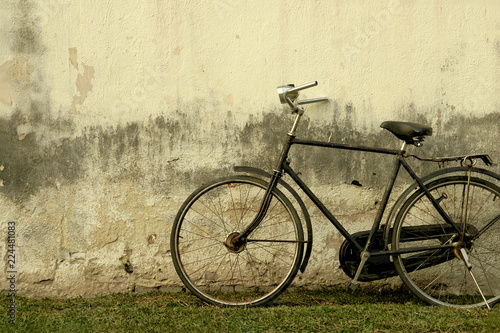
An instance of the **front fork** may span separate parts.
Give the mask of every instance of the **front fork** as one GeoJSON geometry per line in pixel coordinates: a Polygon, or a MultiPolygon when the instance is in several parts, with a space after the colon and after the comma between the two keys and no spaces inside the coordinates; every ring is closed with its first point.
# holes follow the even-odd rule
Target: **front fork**
{"type": "Polygon", "coordinates": [[[248,237],[260,224],[266,215],[273,197],[273,192],[283,174],[284,170],[283,165],[287,162],[288,154],[294,137],[294,130],[301,115],[298,114],[291,132],[288,133],[286,142],[281,154],[280,159],[272,176],[261,204],[259,211],[248,227],[237,235],[232,234],[225,242],[225,246],[230,250],[236,251],[246,244],[248,237]]]}

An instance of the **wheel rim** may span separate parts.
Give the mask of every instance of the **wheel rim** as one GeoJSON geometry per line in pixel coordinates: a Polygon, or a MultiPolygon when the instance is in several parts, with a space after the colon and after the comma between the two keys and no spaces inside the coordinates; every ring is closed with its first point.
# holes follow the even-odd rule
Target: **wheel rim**
{"type": "MultiPolygon", "coordinates": [[[[448,229],[442,228],[444,236],[440,238],[432,237],[415,241],[403,241],[405,237],[405,230],[416,226],[435,225],[443,222],[429,200],[421,193],[415,193],[403,207],[397,217],[393,245],[395,249],[401,249],[407,247],[446,244],[445,243],[455,244],[455,249],[437,250],[433,252],[424,252],[419,255],[411,254],[397,256],[395,260],[396,266],[403,280],[419,297],[428,302],[435,304],[458,307],[470,307],[483,306],[484,302],[465,265],[459,254],[460,248],[464,248],[472,266],[472,270],[486,296],[488,303],[493,304],[500,300],[500,252],[497,248],[500,234],[500,223],[497,218],[500,213],[500,188],[492,183],[479,179],[472,179],[471,184],[471,199],[468,207],[467,226],[469,234],[461,240],[451,234],[448,229]],[[426,267],[433,259],[436,264],[426,267]]],[[[428,187],[435,198],[441,200],[440,205],[449,215],[453,221],[460,222],[460,215],[463,211],[460,200],[468,178],[458,176],[436,182],[428,187]]]]}
{"type": "Polygon", "coordinates": [[[187,287],[199,297],[213,304],[233,306],[259,305],[274,298],[286,288],[297,272],[303,248],[303,235],[296,213],[282,195],[274,195],[267,214],[261,224],[244,243],[235,245],[233,241],[257,213],[266,188],[264,183],[244,179],[220,181],[202,190],[189,200],[179,219],[176,228],[174,263],[181,278],[187,287]]]}

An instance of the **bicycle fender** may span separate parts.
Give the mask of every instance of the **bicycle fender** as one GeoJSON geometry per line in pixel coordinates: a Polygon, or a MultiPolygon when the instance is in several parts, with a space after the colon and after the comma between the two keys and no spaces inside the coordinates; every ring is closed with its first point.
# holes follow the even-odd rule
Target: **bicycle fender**
{"type": "MultiPolygon", "coordinates": [[[[386,220],[386,223],[384,229],[384,234],[385,248],[389,244],[391,237],[391,227],[393,223],[394,218],[397,213],[402,205],[413,191],[415,191],[419,187],[418,183],[414,182],[400,195],[392,207],[390,212],[386,220]]],[[[427,175],[420,179],[424,184],[434,180],[441,177],[446,177],[450,173],[462,172],[466,172],[470,169],[467,167],[452,167],[438,170],[427,175]]],[[[500,181],[500,175],[488,170],[480,168],[472,168],[470,172],[475,172],[483,174],[494,178],[500,181]]]]}
{"type": "MultiPolygon", "coordinates": [[[[312,251],[312,247],[313,235],[312,226],[310,216],[305,205],[303,201],[297,192],[287,183],[281,179],[279,179],[278,184],[284,187],[294,198],[301,209],[306,223],[307,237],[306,249],[303,256],[300,268],[301,273],[305,273],[304,272],[306,268],[312,251]]],[[[271,174],[261,169],[253,167],[245,166],[234,166],[233,170],[238,173],[246,173],[260,176],[266,178],[270,178],[273,176],[271,174]]]]}

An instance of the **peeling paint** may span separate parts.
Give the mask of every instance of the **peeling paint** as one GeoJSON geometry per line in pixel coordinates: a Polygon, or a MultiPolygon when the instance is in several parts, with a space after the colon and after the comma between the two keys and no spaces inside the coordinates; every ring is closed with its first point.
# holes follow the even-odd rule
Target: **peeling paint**
{"type": "Polygon", "coordinates": [[[234,99],[232,95],[233,94],[228,94],[230,95],[224,95],[223,99],[226,104],[232,106],[234,105],[234,99]]]}
{"type": "Polygon", "coordinates": [[[82,62],[83,73],[79,73],[76,82],[76,87],[79,94],[73,97],[72,105],[69,113],[77,113],[77,105],[82,105],[85,101],[89,93],[92,92],[92,81],[94,78],[95,71],[93,66],[88,66],[82,62]]]}
{"type": "Polygon", "coordinates": [[[14,103],[18,95],[18,90],[21,85],[27,84],[33,71],[33,66],[29,63],[28,59],[22,56],[18,56],[13,59],[4,63],[0,67],[0,102],[10,106],[14,103]]]}
{"type": "Polygon", "coordinates": [[[77,48],[75,47],[73,48],[69,48],[69,60],[72,66],[77,70],[78,70],[78,61],[77,48]]]}

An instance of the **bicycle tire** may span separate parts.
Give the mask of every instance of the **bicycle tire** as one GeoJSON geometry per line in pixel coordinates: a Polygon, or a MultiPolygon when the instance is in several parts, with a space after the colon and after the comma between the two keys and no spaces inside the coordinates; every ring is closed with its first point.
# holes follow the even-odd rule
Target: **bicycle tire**
{"type": "MultiPolygon", "coordinates": [[[[497,245],[500,239],[500,188],[494,176],[488,180],[475,177],[470,178],[469,201],[466,210],[462,203],[468,180],[468,176],[451,176],[432,181],[426,187],[460,229],[463,230],[463,223],[460,216],[467,215],[466,229],[469,235],[465,237],[465,248],[472,265],[472,271],[490,307],[500,300],[500,251],[497,245]]],[[[486,305],[463,261],[449,248],[444,250],[431,250],[410,254],[397,255],[393,257],[396,269],[404,283],[421,299],[431,304],[463,308],[481,307],[486,305]]],[[[396,250],[412,247],[438,245],[456,242],[457,234],[450,225],[446,224],[426,196],[421,188],[410,196],[402,206],[396,217],[393,233],[392,248],[396,250]],[[435,230],[440,231],[439,237],[435,230]]]]}
{"type": "Polygon", "coordinates": [[[265,218],[249,237],[245,245],[237,250],[227,248],[224,243],[228,237],[242,231],[253,219],[259,210],[268,183],[258,178],[247,176],[231,176],[216,180],[201,187],[188,197],[181,207],[175,219],[171,234],[171,250],[173,262],[178,275],[184,284],[191,292],[204,301],[214,305],[225,306],[260,306],[275,299],[290,285],[297,273],[303,256],[304,236],[300,220],[296,211],[288,199],[277,188],[272,191],[272,200],[265,218]]]}

